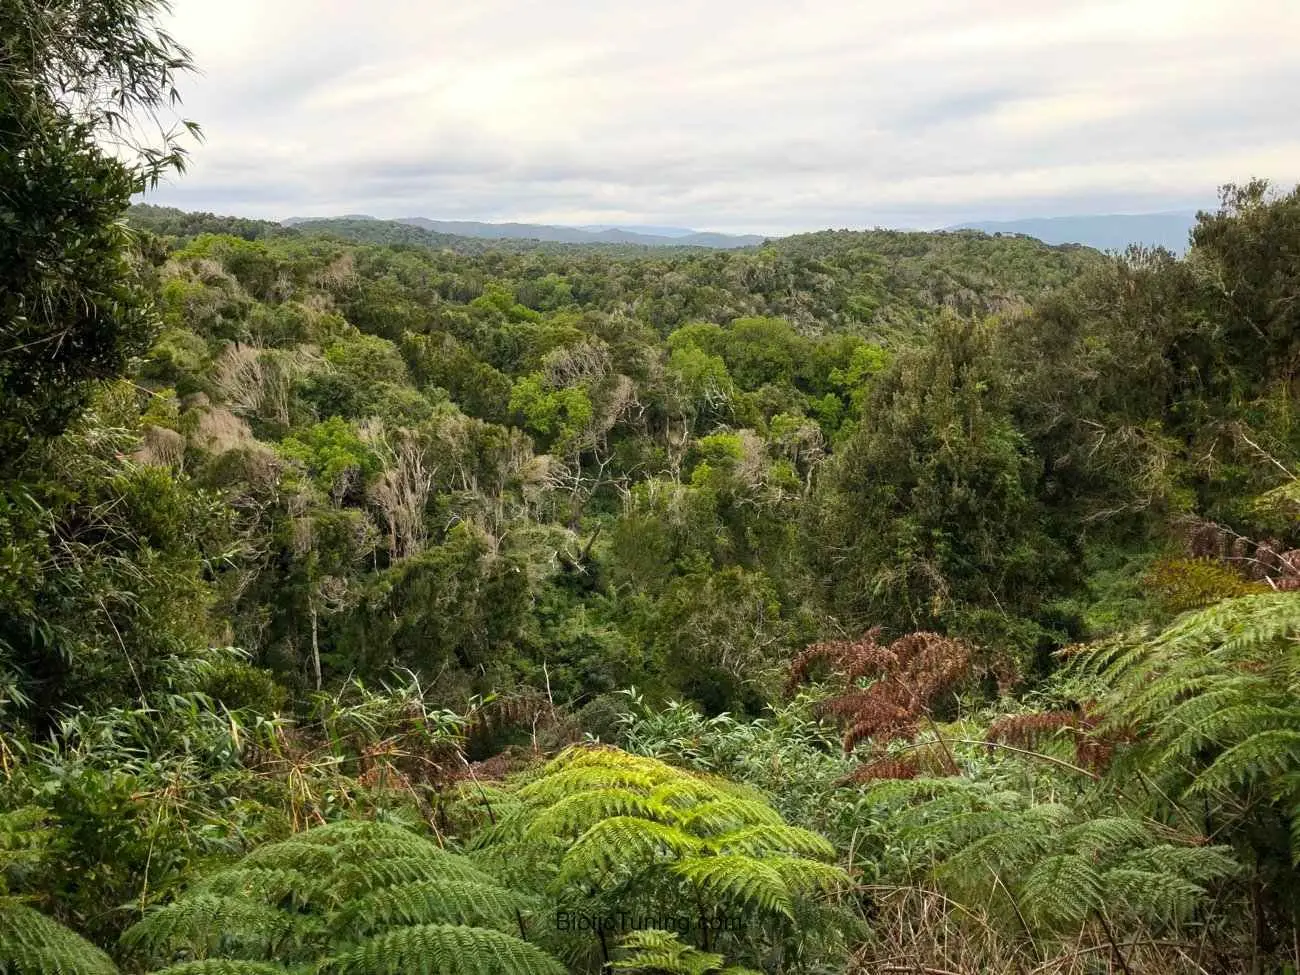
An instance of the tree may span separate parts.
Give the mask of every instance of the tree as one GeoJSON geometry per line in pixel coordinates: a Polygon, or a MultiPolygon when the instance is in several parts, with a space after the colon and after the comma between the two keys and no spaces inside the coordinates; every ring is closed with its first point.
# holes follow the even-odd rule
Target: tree
{"type": "Polygon", "coordinates": [[[1037,494],[1042,467],[1009,415],[1006,385],[993,354],[989,327],[953,318],[939,322],[929,344],[901,355],[880,379],[863,424],[830,469],[809,517],[814,520],[816,545],[811,558],[820,570],[829,604],[845,626],[859,629],[880,622],[897,634],[919,628],[954,629],[976,637],[1033,648],[1038,639],[1033,618],[1067,567],[1060,543],[1044,531],[1042,507],[1037,494]]]}
{"type": "Polygon", "coordinates": [[[185,153],[177,138],[179,131],[198,132],[192,122],[161,132],[156,146],[132,136],[179,99],[173,82],[191,66],[188,52],[157,26],[167,7],[163,0],[61,0],[55,3],[10,0],[0,14],[0,187],[0,412],[0,455],[10,462],[35,437],[49,437],[64,429],[85,403],[94,382],[117,375],[130,357],[146,350],[157,322],[132,261],[132,236],[119,221],[134,193],[184,165],[185,153]]]}

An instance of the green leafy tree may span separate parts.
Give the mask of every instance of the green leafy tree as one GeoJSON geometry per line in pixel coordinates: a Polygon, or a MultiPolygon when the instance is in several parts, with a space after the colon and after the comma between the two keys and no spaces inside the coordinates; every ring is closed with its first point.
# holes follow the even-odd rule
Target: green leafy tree
{"type": "Polygon", "coordinates": [[[110,4],[79,0],[50,4],[16,0],[0,10],[0,145],[0,183],[6,187],[0,222],[0,456],[11,462],[32,439],[62,431],[85,404],[93,383],[118,375],[130,357],[145,352],[157,323],[134,263],[131,236],[120,222],[132,194],[184,163],[184,154],[173,132],[165,132],[156,147],[132,139],[132,133],[176,101],[175,80],[190,67],[189,54],[158,27],[167,5],[156,0],[133,0],[110,4]],[[109,141],[125,148],[119,155],[104,150],[109,141]]]}
{"type": "Polygon", "coordinates": [[[831,466],[810,515],[816,527],[817,550],[813,553],[832,611],[849,627],[883,623],[898,631],[945,626],[1032,652],[1043,637],[1037,621],[1041,608],[1069,578],[1068,547],[1048,534],[1038,491],[1042,465],[1014,424],[987,325],[946,318],[924,347],[901,354],[876,388],[864,422],[831,466]]]}

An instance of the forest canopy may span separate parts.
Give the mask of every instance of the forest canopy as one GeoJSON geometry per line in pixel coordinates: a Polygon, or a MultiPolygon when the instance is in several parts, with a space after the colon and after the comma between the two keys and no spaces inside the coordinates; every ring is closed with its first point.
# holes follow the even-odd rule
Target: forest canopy
{"type": "Polygon", "coordinates": [[[1140,248],[1119,256],[973,232],[823,231],[733,251],[470,241],[377,220],[282,225],[129,203],[141,189],[185,162],[176,134],[111,154],[102,143],[127,117],[157,120],[189,56],[157,28],[158,2],[17,4],[0,15],[0,184],[0,972],[207,975],[445,972],[1222,971],[1295,967],[1300,821],[1300,481],[1295,375],[1300,358],[1300,191],[1227,185],[1217,210],[1199,215],[1186,256],[1140,248]]]}

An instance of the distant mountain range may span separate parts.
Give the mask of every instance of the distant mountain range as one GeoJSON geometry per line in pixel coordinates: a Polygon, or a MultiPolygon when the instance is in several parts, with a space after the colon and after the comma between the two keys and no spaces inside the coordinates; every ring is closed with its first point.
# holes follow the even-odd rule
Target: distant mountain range
{"type": "MultiPolygon", "coordinates": [[[[492,240],[535,240],[559,243],[582,244],[616,244],[646,246],[689,246],[719,249],[735,249],[761,244],[769,238],[753,235],[732,235],[697,231],[686,228],[633,226],[629,228],[603,225],[576,227],[514,223],[492,223],[473,221],[446,221],[417,217],[408,217],[389,222],[412,226],[437,234],[492,240]]],[[[352,214],[336,218],[291,218],[282,222],[287,226],[342,220],[377,220],[371,216],[352,214]]]]}
{"type": "Polygon", "coordinates": [[[1132,244],[1164,247],[1177,254],[1183,254],[1188,247],[1190,231],[1195,222],[1195,212],[1181,211],[1149,214],[1119,214],[1088,216],[1068,216],[1005,221],[980,221],[944,228],[950,230],[973,229],[992,234],[1020,234],[1037,238],[1048,244],[1081,244],[1105,251],[1122,251],[1132,244]]]}

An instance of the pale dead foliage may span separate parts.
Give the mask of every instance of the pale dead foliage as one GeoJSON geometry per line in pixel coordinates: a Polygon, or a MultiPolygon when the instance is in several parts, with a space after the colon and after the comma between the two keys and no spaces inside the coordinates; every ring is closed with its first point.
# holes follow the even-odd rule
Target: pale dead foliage
{"type": "Polygon", "coordinates": [[[408,431],[386,432],[379,421],[373,420],[362,426],[360,434],[385,464],[383,472],[370,487],[369,494],[372,503],[379,509],[388,528],[390,555],[395,559],[408,557],[422,552],[427,540],[425,513],[433,487],[437,468],[426,465],[424,446],[408,431]]]}
{"type": "Polygon", "coordinates": [[[547,354],[543,361],[543,373],[546,384],[555,389],[576,386],[591,386],[612,373],[612,360],[607,346],[598,339],[589,339],[576,344],[559,348],[547,354]]]}
{"type": "Polygon", "coordinates": [[[355,284],[357,278],[354,255],[350,252],[345,252],[318,273],[315,279],[316,284],[329,290],[343,290],[355,284]]]}
{"type": "Polygon", "coordinates": [[[263,402],[263,370],[260,358],[261,351],[257,346],[232,344],[227,347],[216,363],[215,385],[222,399],[229,409],[241,415],[258,415],[263,402]]]}
{"type": "Polygon", "coordinates": [[[255,442],[248,423],[225,407],[211,407],[200,414],[194,439],[203,447],[217,453],[223,453],[238,446],[249,445],[255,442]]]}
{"type": "Polygon", "coordinates": [[[850,975],[1089,975],[1104,973],[1140,975],[1205,975],[1209,972],[1246,970],[1232,963],[1245,961],[1230,954],[1231,947],[1215,944],[1214,939],[1178,940],[1149,937],[1112,944],[1101,925],[1088,925],[1073,941],[1051,948],[1008,939],[979,915],[958,907],[938,893],[916,887],[864,887],[875,909],[868,940],[858,948],[847,970],[850,975]]]}
{"type": "Polygon", "coordinates": [[[137,462],[148,465],[169,467],[178,470],[182,469],[186,444],[184,436],[177,432],[168,428],[155,426],[146,426],[142,433],[142,443],[133,456],[137,462]]]}
{"type": "Polygon", "coordinates": [[[323,361],[315,347],[303,346],[291,351],[268,349],[248,344],[232,344],[227,347],[217,361],[214,380],[219,396],[232,412],[245,416],[257,416],[286,426],[290,424],[293,386],[298,379],[309,372],[323,367],[323,361]]]}

